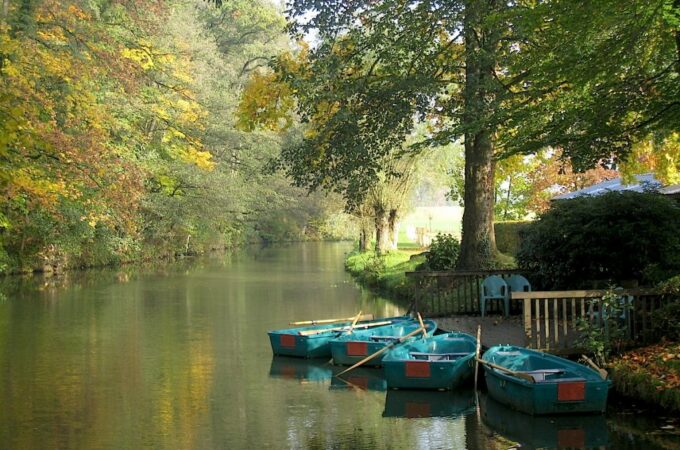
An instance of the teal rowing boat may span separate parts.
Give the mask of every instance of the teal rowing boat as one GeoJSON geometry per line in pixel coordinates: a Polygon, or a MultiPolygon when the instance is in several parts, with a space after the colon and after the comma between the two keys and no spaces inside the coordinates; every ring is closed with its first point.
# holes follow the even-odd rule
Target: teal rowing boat
{"type": "Polygon", "coordinates": [[[484,364],[486,382],[489,394],[494,399],[519,411],[534,415],[570,413],[598,413],[605,412],[608,392],[611,382],[602,378],[598,372],[582,365],[559,357],[533,350],[512,346],[496,346],[489,349],[482,357],[483,362],[492,364],[484,364]]]}
{"type": "Polygon", "coordinates": [[[472,377],[475,363],[474,359],[477,341],[474,337],[467,334],[454,332],[415,340],[397,347],[386,354],[382,361],[388,388],[417,389],[454,389],[472,377]]]}
{"type": "MultiPolygon", "coordinates": [[[[276,330],[268,332],[272,349],[274,355],[289,356],[308,358],[330,358],[331,352],[329,343],[331,339],[341,336],[350,329],[351,321],[341,322],[276,330]]],[[[367,330],[374,327],[389,325],[412,319],[408,316],[400,316],[359,322],[355,327],[354,331],[367,330]]]]}
{"type": "MultiPolygon", "coordinates": [[[[410,320],[394,324],[363,330],[354,331],[352,334],[346,334],[337,338],[330,340],[331,352],[334,364],[341,365],[352,365],[360,361],[366,357],[382,349],[389,344],[402,338],[420,327],[418,321],[410,320]]],[[[424,323],[427,335],[431,336],[437,328],[436,322],[427,319],[424,323]]],[[[366,365],[376,367],[380,366],[384,355],[380,355],[369,361],[366,365]]]]}

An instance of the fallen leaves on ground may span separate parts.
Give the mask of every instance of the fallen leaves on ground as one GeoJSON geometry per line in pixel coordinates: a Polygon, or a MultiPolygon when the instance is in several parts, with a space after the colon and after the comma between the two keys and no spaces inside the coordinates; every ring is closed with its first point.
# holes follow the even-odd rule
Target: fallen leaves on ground
{"type": "Polygon", "coordinates": [[[613,367],[622,366],[632,371],[640,371],[648,373],[654,382],[657,390],[676,389],[680,389],[680,343],[673,343],[663,342],[658,344],[637,349],[626,353],[612,363],[613,367]]]}

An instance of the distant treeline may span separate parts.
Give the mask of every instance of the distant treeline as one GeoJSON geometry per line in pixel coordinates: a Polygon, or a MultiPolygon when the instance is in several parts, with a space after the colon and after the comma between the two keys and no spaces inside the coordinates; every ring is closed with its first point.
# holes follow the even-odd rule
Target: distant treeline
{"type": "MultiPolygon", "coordinates": [[[[0,15],[0,273],[110,264],[133,260],[199,252],[254,240],[291,240],[326,236],[331,208],[324,196],[309,197],[278,175],[266,175],[261,168],[279,152],[283,136],[265,132],[244,133],[235,127],[235,113],[243,85],[252,71],[288,45],[284,18],[269,1],[259,0],[235,0],[218,7],[208,2],[137,0],[133,2],[32,0],[23,2],[4,0],[0,15]]],[[[334,216],[336,229],[343,229],[342,217],[334,216]]]]}

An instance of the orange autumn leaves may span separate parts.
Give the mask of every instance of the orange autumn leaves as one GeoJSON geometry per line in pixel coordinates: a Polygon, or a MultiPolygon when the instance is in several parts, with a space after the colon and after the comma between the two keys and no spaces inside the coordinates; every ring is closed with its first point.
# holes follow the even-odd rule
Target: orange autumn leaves
{"type": "Polygon", "coordinates": [[[618,366],[634,372],[643,372],[649,375],[657,390],[680,389],[680,343],[664,343],[654,345],[634,350],[627,353],[614,362],[614,367],[618,366]]]}
{"type": "Polygon", "coordinates": [[[161,146],[166,156],[206,170],[213,168],[212,157],[194,131],[199,130],[205,114],[191,92],[188,61],[172,56],[143,37],[135,38],[124,34],[125,27],[137,29],[137,33],[144,35],[144,27],[122,9],[116,19],[125,25],[118,28],[95,16],[86,3],[47,0],[34,3],[33,10],[22,11],[12,2],[7,20],[0,24],[0,194],[8,201],[2,228],[11,228],[25,212],[41,209],[57,220],[66,220],[64,209],[77,209],[81,221],[93,227],[100,224],[134,233],[138,226],[136,213],[144,193],[146,179],[154,176],[152,169],[140,162],[144,153],[161,146]]]}

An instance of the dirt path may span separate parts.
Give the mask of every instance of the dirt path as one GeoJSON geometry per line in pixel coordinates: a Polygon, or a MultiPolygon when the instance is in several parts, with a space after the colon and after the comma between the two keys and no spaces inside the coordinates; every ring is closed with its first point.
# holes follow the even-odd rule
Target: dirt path
{"type": "Polygon", "coordinates": [[[476,336],[478,324],[482,326],[482,335],[481,340],[483,345],[487,347],[500,344],[508,344],[520,346],[525,346],[525,338],[522,321],[522,318],[518,316],[513,316],[506,318],[499,316],[488,316],[483,318],[479,316],[453,316],[455,317],[435,318],[440,328],[451,331],[461,331],[476,336]]]}

